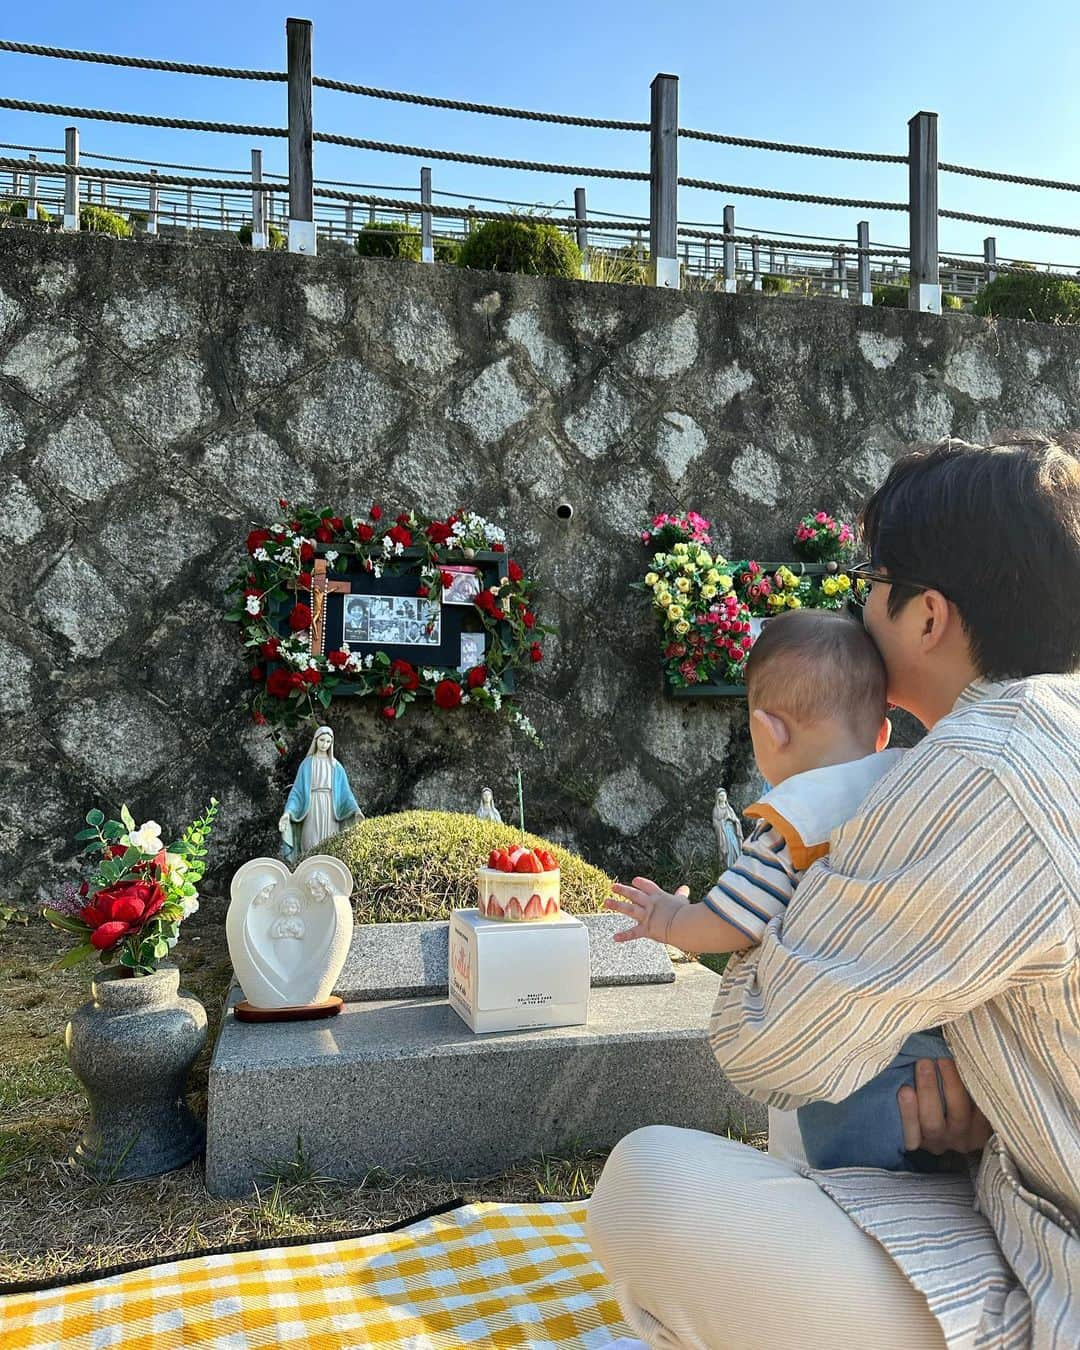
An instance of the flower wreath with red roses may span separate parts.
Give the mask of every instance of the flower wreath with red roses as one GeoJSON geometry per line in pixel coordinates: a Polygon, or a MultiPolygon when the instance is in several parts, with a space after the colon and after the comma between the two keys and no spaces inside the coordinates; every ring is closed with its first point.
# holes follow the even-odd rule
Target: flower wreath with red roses
{"type": "Polygon", "coordinates": [[[188,826],[178,840],[164,844],[158,822],[150,820],[137,827],[126,805],[121,808],[121,820],[106,820],[102,811],[93,808],[86,816],[86,826],[76,836],[91,864],[80,884],[67,884],[53,906],[42,909],[43,916],[51,925],[76,939],[76,943],[53,967],[63,970],[97,954],[103,964],[117,964],[129,975],[148,975],[176,944],[180,923],[199,908],[197,884],[205,873],[208,841],[218,812],[218,801],[212,797],[206,811],[188,826]]]}
{"type": "Polygon", "coordinates": [[[312,570],[317,556],[326,560],[329,576],[361,567],[375,575],[417,573],[416,595],[437,604],[455,576],[447,569],[488,553],[507,553],[504,531],[470,510],[460,509],[443,518],[427,517],[414,510],[391,516],[375,503],[364,516],[341,515],[329,508],[317,510],[280,499],[281,520],[251,531],[246,540],[249,562],[228,591],[239,599],[226,618],[239,624],[244,647],[249,656],[250,706],[254,722],[269,728],[281,753],[287,749],[282,732],[306,721],[318,725],[336,690],[378,700],[380,719],[396,723],[419,696],[430,696],[436,708],[447,711],[469,705],[503,715],[532,740],[538,740],[530,720],[507,701],[509,673],[543,661],[542,636],[555,630],[538,622],[532,597],[537,583],[509,556],[499,584],[481,589],[473,602],[487,639],[484,663],[463,673],[419,665],[378,652],[363,655],[346,647],[319,654],[311,652],[312,570]],[[288,634],[278,631],[283,611],[288,634]]]}

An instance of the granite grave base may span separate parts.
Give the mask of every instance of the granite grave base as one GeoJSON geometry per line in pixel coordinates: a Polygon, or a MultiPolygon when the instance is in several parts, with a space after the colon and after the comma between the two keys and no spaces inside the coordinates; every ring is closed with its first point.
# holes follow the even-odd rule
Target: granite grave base
{"type": "MultiPolygon", "coordinates": [[[[712,1131],[765,1129],[765,1110],[736,1091],[722,1075],[708,1048],[705,1031],[718,977],[695,963],[671,969],[662,984],[597,984],[591,990],[588,1025],[475,1036],[440,996],[387,997],[347,1004],[339,1016],[327,1022],[260,1025],[239,1023],[230,1010],[241,994],[232,990],[210,1068],[206,1180],[211,1195],[243,1196],[300,1151],[320,1175],[355,1183],[376,1166],[396,1174],[414,1167],[432,1175],[464,1177],[500,1170],[518,1161],[577,1146],[608,1147],[639,1125],[666,1123],[712,1131]]],[[[431,977],[438,980],[438,935],[425,937],[431,977]]],[[[401,980],[401,970],[389,970],[386,978],[401,980]]]]}

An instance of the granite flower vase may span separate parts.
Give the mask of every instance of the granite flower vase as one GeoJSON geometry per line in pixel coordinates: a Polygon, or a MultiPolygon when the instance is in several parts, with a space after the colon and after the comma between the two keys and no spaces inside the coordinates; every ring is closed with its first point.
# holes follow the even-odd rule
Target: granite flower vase
{"type": "Polygon", "coordinates": [[[125,977],[118,966],[104,970],[92,983],[92,1000],[76,1010],[66,1029],[65,1042],[70,1064],[90,1103],[90,1118],[72,1156],[98,1180],[110,1181],[159,1175],[188,1163],[202,1151],[205,1129],[186,1104],[184,1096],[187,1074],[207,1039],[207,1015],[201,1003],[179,988],[179,969],[165,966],[146,976],[125,977]]]}

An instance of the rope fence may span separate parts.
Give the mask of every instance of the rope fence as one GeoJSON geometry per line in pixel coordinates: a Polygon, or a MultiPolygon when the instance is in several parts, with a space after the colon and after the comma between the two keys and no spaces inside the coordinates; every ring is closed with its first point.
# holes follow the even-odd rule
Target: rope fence
{"type": "MultiPolygon", "coordinates": [[[[721,250],[723,288],[735,289],[740,250],[750,252],[753,285],[761,283],[760,254],[787,250],[809,260],[830,258],[838,295],[847,296],[848,260],[856,262],[856,290],[862,303],[870,303],[871,259],[905,259],[912,308],[941,312],[941,267],[975,278],[1029,270],[1026,266],[996,260],[996,240],[983,240],[983,255],[942,256],[938,244],[939,221],[945,220],[1080,239],[1080,228],[962,211],[938,205],[938,178],[944,173],[1033,188],[1080,193],[1080,183],[983,169],[937,160],[937,114],[920,112],[908,121],[908,153],[861,151],[755,138],[678,125],[678,77],[661,73],[652,82],[649,120],[570,115],[383,88],[314,75],[311,65],[312,23],[302,19],[286,21],[285,70],[263,70],[156,59],[1,40],[0,53],[182,75],[283,84],[287,94],[287,126],[267,126],[0,97],[0,109],[84,121],[288,141],[289,176],[262,173],[262,151],[253,147],[251,171],[126,159],[118,155],[89,154],[87,158],[125,166],[114,170],[81,162],[77,127],[67,127],[62,163],[35,159],[54,150],[6,143],[0,149],[30,152],[31,159],[0,158],[0,169],[11,172],[15,197],[24,173],[31,187],[25,215],[36,217],[36,179],[59,178],[64,185],[63,229],[79,229],[80,180],[108,185],[149,191],[147,232],[155,233],[160,191],[186,192],[189,228],[195,199],[218,191],[221,223],[232,222],[234,203],[249,204],[254,246],[266,246],[268,213],[276,197],[287,201],[287,243],[292,252],[316,252],[316,200],[322,204],[321,227],[335,232],[326,210],[343,208],[345,237],[354,229],[353,209],[367,206],[374,229],[376,209],[420,217],[423,261],[433,261],[432,221],[520,220],[517,211],[433,201],[466,194],[432,191],[430,167],[421,168],[419,202],[369,184],[313,179],[312,144],[442,162],[568,178],[649,184],[649,215],[635,217],[587,208],[585,187],[575,187],[572,214],[549,208],[544,220],[573,233],[587,256],[590,231],[602,236],[631,235],[634,249],[646,257],[652,284],[677,288],[695,265],[708,275],[713,244],[721,250]],[[313,89],[409,105],[581,129],[649,134],[649,169],[632,169],[498,156],[360,137],[313,127],[311,107],[313,89]],[[679,173],[679,146],[691,143],[875,164],[907,166],[907,200],[886,200],[736,184],[679,173]],[[679,189],[847,210],[907,214],[910,240],[905,247],[870,246],[869,221],[859,221],[854,239],[786,238],[735,230],[734,206],[725,204],[723,227],[678,220],[679,189]]],[[[485,202],[536,210],[536,204],[482,197],[485,202]]],[[[1064,271],[1043,271],[1043,275],[1068,276],[1064,271]]]]}

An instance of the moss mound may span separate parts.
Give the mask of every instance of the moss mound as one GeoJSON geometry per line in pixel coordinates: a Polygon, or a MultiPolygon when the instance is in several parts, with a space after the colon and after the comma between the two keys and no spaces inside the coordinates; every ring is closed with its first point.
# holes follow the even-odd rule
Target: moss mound
{"type": "MultiPolygon", "coordinates": [[[[448,919],[452,909],[474,904],[476,867],[486,864],[490,849],[521,843],[522,835],[515,827],[484,821],[467,814],[415,810],[368,819],[325,842],[319,851],[342,860],[353,872],[357,922],[368,923],[448,919]]],[[[560,862],[561,904],[570,914],[602,911],[604,900],[611,892],[611,879],[573,853],[534,834],[525,833],[526,845],[547,847],[560,862]]]]}

